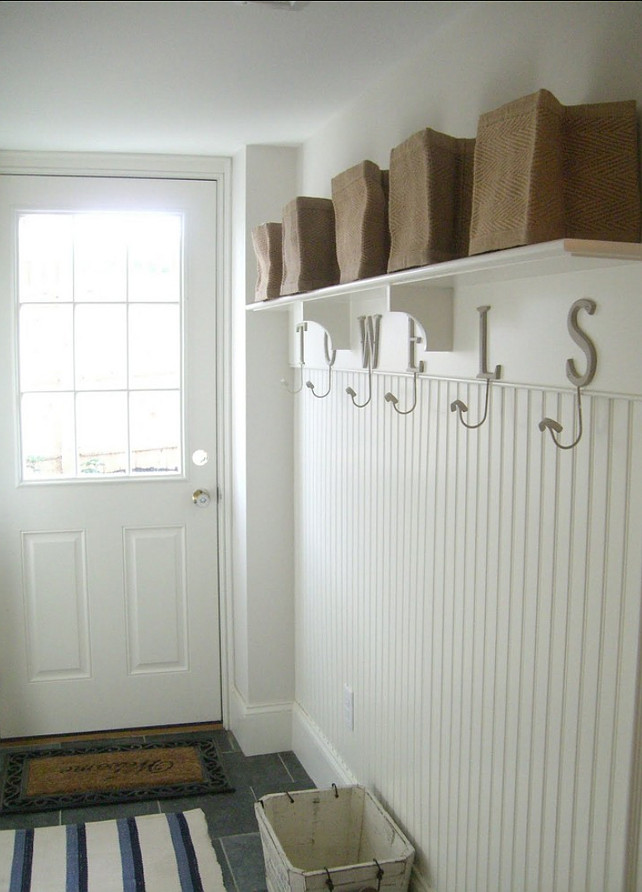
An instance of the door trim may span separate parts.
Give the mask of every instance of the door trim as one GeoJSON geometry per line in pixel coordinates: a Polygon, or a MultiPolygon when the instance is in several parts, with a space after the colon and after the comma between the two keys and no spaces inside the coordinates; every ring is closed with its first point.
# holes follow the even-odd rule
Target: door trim
{"type": "Polygon", "coordinates": [[[220,235],[217,245],[217,293],[220,297],[217,308],[216,324],[217,354],[217,399],[216,403],[217,455],[218,572],[219,614],[221,668],[221,700],[223,725],[229,728],[229,683],[233,659],[232,598],[233,591],[231,494],[232,490],[232,395],[231,365],[232,323],[231,276],[231,159],[222,157],[88,153],[0,152],[0,175],[27,176],[128,177],[217,181],[218,187],[217,230],[220,235]]]}

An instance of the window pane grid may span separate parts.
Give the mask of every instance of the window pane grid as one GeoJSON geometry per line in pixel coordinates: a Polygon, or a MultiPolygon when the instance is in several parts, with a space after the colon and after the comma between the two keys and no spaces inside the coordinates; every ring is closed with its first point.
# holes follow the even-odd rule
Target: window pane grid
{"type": "Polygon", "coordinates": [[[133,215],[73,214],[25,214],[20,219],[18,269],[20,402],[23,480],[88,479],[178,475],[182,473],[182,382],[181,219],[175,214],[133,215]]]}

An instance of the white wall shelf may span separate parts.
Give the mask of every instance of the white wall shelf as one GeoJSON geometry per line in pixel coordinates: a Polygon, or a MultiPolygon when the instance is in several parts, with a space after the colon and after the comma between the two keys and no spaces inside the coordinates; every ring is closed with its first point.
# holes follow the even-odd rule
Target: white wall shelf
{"type": "Polygon", "coordinates": [[[472,285],[586,270],[642,261],[642,244],[587,240],[563,239],[555,241],[478,255],[333,286],[309,292],[248,304],[246,310],[253,312],[275,312],[297,307],[301,312],[301,320],[317,322],[331,334],[334,346],[340,349],[349,347],[350,340],[352,303],[370,298],[379,300],[381,310],[385,312],[404,312],[416,319],[428,335],[427,350],[452,350],[452,294],[456,283],[472,285]]]}

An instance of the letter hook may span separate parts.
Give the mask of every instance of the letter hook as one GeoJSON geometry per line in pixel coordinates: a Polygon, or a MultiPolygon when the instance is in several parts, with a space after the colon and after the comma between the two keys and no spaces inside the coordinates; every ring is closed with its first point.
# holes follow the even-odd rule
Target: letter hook
{"type": "Polygon", "coordinates": [[[392,404],[394,410],[401,415],[408,415],[415,409],[417,402],[417,377],[419,373],[424,371],[424,365],[423,361],[420,361],[419,368],[413,371],[413,400],[411,405],[407,409],[403,410],[398,408],[398,398],[390,392],[385,392],[384,399],[392,404]]]}
{"type": "Polygon", "coordinates": [[[306,382],[306,386],[310,389],[313,395],[318,398],[326,398],[330,393],[332,385],[332,369],[336,359],[336,349],[329,350],[329,339],[326,331],[324,339],[325,352],[328,369],[328,384],[326,392],[318,395],[315,391],[313,382],[309,380],[306,382]]]}
{"type": "Polygon", "coordinates": [[[565,445],[559,442],[555,435],[561,433],[563,429],[562,425],[558,422],[546,416],[539,424],[539,430],[543,432],[548,429],[555,445],[560,449],[567,450],[574,448],[579,442],[582,436],[583,430],[583,424],[581,398],[581,387],[577,386],[577,395],[578,433],[576,438],[572,443],[565,445]]]}
{"type": "Polygon", "coordinates": [[[302,390],[303,386],[303,363],[299,363],[299,382],[298,386],[294,387],[293,389],[289,387],[287,380],[284,378],[281,379],[281,383],[289,393],[293,394],[297,394],[302,390]]]}
{"type": "Polygon", "coordinates": [[[297,394],[303,389],[303,368],[305,365],[305,333],[307,330],[307,321],[297,324],[295,331],[299,334],[299,384],[293,389],[290,388],[285,378],[281,379],[281,384],[292,394],[297,394]]]}
{"type": "Polygon", "coordinates": [[[464,419],[464,415],[468,410],[468,406],[460,400],[456,400],[450,404],[451,412],[458,412],[459,419],[463,426],[469,429],[476,429],[482,426],[486,420],[489,406],[490,382],[490,378],[486,378],[485,402],[483,415],[480,421],[476,423],[469,423],[464,419]]]}
{"type": "Polygon", "coordinates": [[[368,383],[369,395],[365,402],[359,404],[356,400],[356,393],[352,387],[347,387],[346,392],[351,398],[354,406],[358,408],[364,408],[369,404],[372,398],[372,367],[368,366],[368,383]]]}

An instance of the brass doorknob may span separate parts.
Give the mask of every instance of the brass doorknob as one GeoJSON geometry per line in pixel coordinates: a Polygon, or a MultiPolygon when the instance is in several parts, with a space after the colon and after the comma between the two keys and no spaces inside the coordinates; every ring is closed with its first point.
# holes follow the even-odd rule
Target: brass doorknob
{"type": "Polygon", "coordinates": [[[205,507],[210,504],[211,499],[210,495],[208,491],[204,489],[198,489],[193,492],[192,497],[194,504],[200,507],[205,507]]]}

